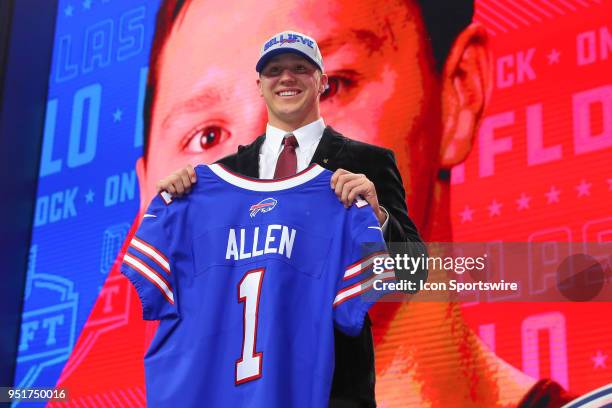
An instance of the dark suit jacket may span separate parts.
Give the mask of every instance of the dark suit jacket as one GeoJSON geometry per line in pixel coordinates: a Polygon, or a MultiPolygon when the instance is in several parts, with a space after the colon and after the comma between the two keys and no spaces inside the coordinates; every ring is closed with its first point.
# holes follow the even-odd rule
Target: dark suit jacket
{"type": "MultiPolygon", "coordinates": [[[[390,150],[349,139],[327,126],[316,150],[311,163],[316,163],[329,170],[334,171],[340,168],[356,173],[361,173],[374,183],[380,205],[390,214],[384,239],[388,242],[422,242],[413,222],[408,217],[404,191],[400,175],[393,154],[390,150]]],[[[330,400],[330,407],[340,408],[345,407],[371,407],[376,406],[374,392],[375,378],[373,345],[369,317],[367,317],[361,334],[356,337],[349,337],[335,330],[335,368],[330,400]]],[[[266,135],[261,135],[251,144],[239,147],[237,152],[218,161],[233,171],[254,178],[259,178],[259,154],[266,135]]]]}

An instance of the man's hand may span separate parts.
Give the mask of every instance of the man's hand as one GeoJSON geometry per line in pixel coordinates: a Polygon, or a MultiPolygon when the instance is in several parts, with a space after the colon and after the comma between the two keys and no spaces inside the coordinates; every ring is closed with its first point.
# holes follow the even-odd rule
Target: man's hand
{"type": "Polygon", "coordinates": [[[337,196],[347,209],[351,205],[358,195],[361,195],[372,207],[380,225],[383,225],[387,218],[386,212],[382,210],[378,202],[376,190],[374,184],[363,174],[355,174],[343,169],[338,169],[333,173],[331,180],[331,187],[335,192],[337,196]]]}
{"type": "Polygon", "coordinates": [[[164,190],[174,196],[180,196],[191,191],[191,187],[197,181],[195,171],[192,165],[188,164],[188,165],[174,172],[170,175],[158,181],[156,185],[157,192],[164,190]]]}

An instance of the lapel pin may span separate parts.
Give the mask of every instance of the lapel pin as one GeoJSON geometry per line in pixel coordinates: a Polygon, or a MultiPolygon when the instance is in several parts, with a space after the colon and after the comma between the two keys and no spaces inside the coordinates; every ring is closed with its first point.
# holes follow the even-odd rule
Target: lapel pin
{"type": "Polygon", "coordinates": [[[324,161],[323,162],[326,164],[328,163],[328,159],[326,158],[322,160],[324,161]]]}

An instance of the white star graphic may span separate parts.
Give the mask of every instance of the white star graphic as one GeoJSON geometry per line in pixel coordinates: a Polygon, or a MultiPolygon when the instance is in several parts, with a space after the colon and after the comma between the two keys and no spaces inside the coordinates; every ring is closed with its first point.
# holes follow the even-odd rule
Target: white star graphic
{"type": "Polygon", "coordinates": [[[118,122],[121,121],[122,117],[122,113],[124,113],[118,107],[113,114],[113,120],[114,122],[118,122]]]}
{"type": "Polygon", "coordinates": [[[93,202],[95,193],[90,189],[89,189],[86,195],[86,203],[91,203],[93,202]]]}
{"type": "Polygon", "coordinates": [[[501,215],[501,210],[502,204],[497,202],[497,201],[495,198],[490,205],[488,207],[489,212],[489,216],[492,217],[496,215],[498,216],[501,215]]]}
{"type": "Polygon", "coordinates": [[[586,180],[582,179],[580,184],[575,187],[578,193],[578,197],[581,198],[579,197],[589,196],[590,194],[591,183],[587,183],[586,180]]]}
{"type": "Polygon", "coordinates": [[[461,218],[461,222],[463,223],[467,221],[472,221],[472,217],[474,212],[475,211],[470,208],[471,207],[465,206],[464,210],[460,213],[461,218]]]}
{"type": "Polygon", "coordinates": [[[607,368],[606,363],[607,358],[608,356],[602,353],[601,350],[598,350],[595,356],[591,357],[592,362],[593,360],[594,366],[593,364],[593,369],[602,368],[607,368]]]}
{"type": "Polygon", "coordinates": [[[554,49],[553,48],[547,56],[549,66],[550,65],[559,63],[559,58],[561,53],[558,50],[554,49]]]}
{"type": "Polygon", "coordinates": [[[556,187],[555,186],[551,186],[550,190],[544,195],[547,197],[547,203],[549,204],[553,203],[557,203],[559,202],[559,198],[560,190],[556,189],[556,187]]]}
{"type": "Polygon", "coordinates": [[[70,5],[64,9],[65,16],[69,16],[67,17],[73,16],[73,7],[70,5]]]}
{"type": "Polygon", "coordinates": [[[84,8],[89,10],[91,8],[92,2],[91,0],[84,0],[82,4],[84,8]]]}
{"type": "Polygon", "coordinates": [[[531,199],[531,197],[526,195],[525,193],[521,193],[521,195],[520,197],[516,202],[518,206],[518,210],[528,209],[529,207],[529,203],[531,199]]]}

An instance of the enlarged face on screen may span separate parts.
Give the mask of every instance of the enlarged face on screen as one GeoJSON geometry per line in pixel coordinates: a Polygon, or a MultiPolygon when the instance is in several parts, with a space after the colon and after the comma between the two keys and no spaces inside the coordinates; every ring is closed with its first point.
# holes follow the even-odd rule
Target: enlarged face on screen
{"type": "Polygon", "coordinates": [[[267,120],[266,106],[257,88],[255,66],[263,41],[274,33],[286,30],[298,30],[316,38],[322,51],[326,72],[329,77],[329,90],[321,97],[321,113],[326,123],[351,138],[392,148],[396,155],[407,191],[413,218],[420,222],[437,166],[440,134],[439,93],[435,73],[423,41],[424,33],[418,8],[410,2],[402,1],[382,3],[370,0],[337,0],[316,3],[309,1],[285,2],[233,2],[210,0],[195,0],[183,8],[164,47],[159,66],[159,77],[153,111],[149,146],[145,169],[139,175],[143,207],[151,200],[157,181],[187,164],[209,163],[234,152],[239,144],[247,144],[264,131],[267,120]]]}

